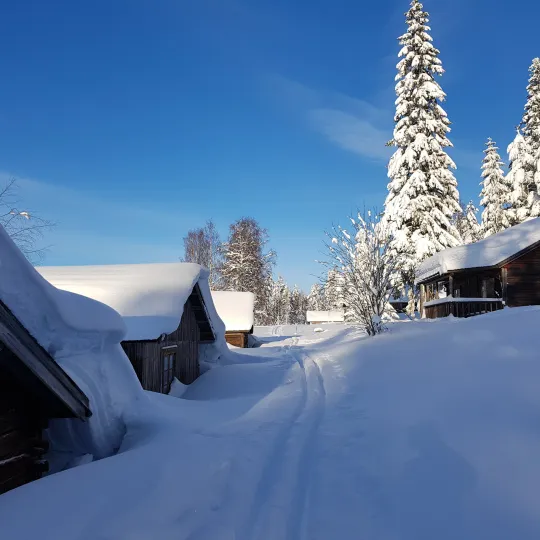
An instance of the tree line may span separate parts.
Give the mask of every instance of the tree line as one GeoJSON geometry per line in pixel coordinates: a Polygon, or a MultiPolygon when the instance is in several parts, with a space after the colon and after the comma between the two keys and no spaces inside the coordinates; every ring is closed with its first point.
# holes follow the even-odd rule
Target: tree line
{"type": "Polygon", "coordinates": [[[243,217],[230,225],[227,241],[222,242],[213,220],[209,220],[204,227],[191,229],[184,238],[184,252],[183,261],[197,263],[209,270],[209,282],[212,290],[231,290],[243,292],[251,292],[255,294],[255,325],[305,324],[306,315],[309,305],[308,296],[296,285],[291,289],[280,275],[275,280],[273,272],[277,256],[274,250],[267,249],[269,238],[268,232],[252,217],[243,217]]]}

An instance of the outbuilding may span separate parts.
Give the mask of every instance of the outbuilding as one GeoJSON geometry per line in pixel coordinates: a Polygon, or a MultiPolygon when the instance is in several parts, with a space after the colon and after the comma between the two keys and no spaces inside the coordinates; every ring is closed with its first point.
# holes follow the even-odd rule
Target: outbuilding
{"type": "Polygon", "coordinates": [[[422,317],[434,319],[447,316],[466,317],[499,310],[506,306],[515,307],[540,304],[540,218],[535,218],[513,227],[475,243],[445,250],[433,256],[422,263],[417,271],[416,282],[420,289],[420,310],[422,317]]]}
{"type": "Polygon", "coordinates": [[[91,415],[88,397],[54,359],[52,355],[62,349],[64,339],[77,325],[77,319],[69,330],[64,323],[68,310],[84,304],[88,300],[56,290],[38,275],[0,225],[0,494],[39,478],[50,469],[46,454],[50,450],[46,432],[52,419],[72,418],[84,421],[91,415]]]}
{"type": "Polygon", "coordinates": [[[122,346],[130,360],[144,389],[167,394],[175,377],[184,384],[189,384],[199,377],[201,360],[205,346],[218,346],[223,333],[223,325],[216,313],[208,285],[208,271],[197,264],[187,263],[159,263],[155,264],[139,264],[59,267],[42,267],[38,269],[45,278],[58,288],[84,295],[109,305],[123,317],[127,330],[122,346]]]}
{"type": "Polygon", "coordinates": [[[307,323],[313,325],[317,324],[338,323],[343,323],[345,319],[343,311],[339,310],[331,310],[329,311],[307,311],[306,318],[307,323]]]}
{"type": "Polygon", "coordinates": [[[226,331],[225,336],[227,343],[237,347],[245,348],[249,346],[249,335],[253,334],[254,326],[254,313],[255,295],[250,292],[224,291],[212,291],[212,296],[218,315],[224,323],[226,331]]]}

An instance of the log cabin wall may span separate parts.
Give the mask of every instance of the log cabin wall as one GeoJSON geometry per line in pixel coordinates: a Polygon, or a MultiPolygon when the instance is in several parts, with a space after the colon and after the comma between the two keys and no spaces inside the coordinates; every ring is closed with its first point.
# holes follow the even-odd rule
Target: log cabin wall
{"type": "Polygon", "coordinates": [[[515,260],[509,263],[505,267],[507,274],[507,305],[511,307],[516,307],[540,304],[540,247],[538,247],[515,260]]]}
{"type": "Polygon", "coordinates": [[[192,306],[189,300],[185,304],[183,314],[178,328],[163,340],[141,341],[124,341],[122,346],[133,366],[142,386],[146,390],[165,393],[169,391],[173,375],[185,384],[190,384],[200,376],[199,351],[200,333],[192,306]],[[173,364],[173,373],[168,368],[171,360],[173,364]]]}
{"type": "Polygon", "coordinates": [[[47,426],[47,418],[41,415],[42,408],[34,400],[9,374],[0,368],[0,494],[16,488],[39,478],[48,470],[48,463],[42,458],[48,449],[48,443],[44,440],[43,431],[47,426]]]}

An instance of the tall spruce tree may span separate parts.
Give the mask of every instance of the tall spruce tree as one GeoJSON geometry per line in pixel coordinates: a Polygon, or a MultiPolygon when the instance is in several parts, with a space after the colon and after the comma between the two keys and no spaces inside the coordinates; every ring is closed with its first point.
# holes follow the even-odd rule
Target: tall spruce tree
{"type": "Polygon", "coordinates": [[[394,135],[389,144],[397,148],[389,163],[388,174],[390,181],[385,206],[385,220],[393,238],[393,249],[407,260],[404,280],[410,283],[413,279],[414,269],[421,260],[443,249],[459,245],[462,240],[451,218],[461,211],[456,180],[452,171],[456,166],[444,149],[453,146],[446,135],[450,130],[450,123],[441,105],[446,96],[435,78],[444,73],[439,56],[440,51],[433,46],[428,23],[428,16],[419,0],[413,0],[410,9],[406,14],[407,32],[398,39],[402,47],[399,57],[396,91],[397,96],[394,135]]]}
{"type": "Polygon", "coordinates": [[[268,233],[252,218],[242,218],[230,226],[230,233],[228,241],[223,247],[222,277],[225,289],[246,292],[253,292],[256,298],[255,311],[256,324],[262,324],[265,318],[265,312],[268,295],[268,280],[272,273],[275,255],[273,251],[265,252],[265,248],[268,241],[268,233]]]}
{"type": "Polygon", "coordinates": [[[540,216],[540,58],[535,58],[529,68],[530,76],[527,88],[527,99],[522,122],[515,139],[508,148],[510,167],[508,178],[512,185],[512,193],[511,198],[514,222],[520,223],[529,218],[540,216]]]}
{"type": "Polygon", "coordinates": [[[482,217],[482,235],[486,237],[502,231],[511,226],[510,214],[508,209],[510,201],[510,185],[504,174],[502,167],[504,164],[500,157],[496,143],[490,138],[487,139],[485,153],[482,165],[482,180],[481,184],[482,188],[480,195],[481,201],[480,203],[483,208],[482,217]]]}

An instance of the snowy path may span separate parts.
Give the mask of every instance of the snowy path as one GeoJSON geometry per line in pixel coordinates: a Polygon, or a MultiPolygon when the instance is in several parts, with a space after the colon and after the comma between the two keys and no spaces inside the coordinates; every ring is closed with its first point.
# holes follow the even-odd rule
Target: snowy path
{"type": "Polygon", "coordinates": [[[540,371],[535,337],[540,318],[540,311],[515,310],[469,320],[397,325],[389,334],[371,339],[341,325],[316,334],[311,327],[279,327],[258,330],[263,347],[232,353],[227,364],[210,370],[191,386],[181,400],[150,393],[146,402],[134,404],[123,446],[119,455],[55,475],[0,497],[0,537],[15,540],[203,540],[452,540],[537,540],[540,536],[540,371]],[[426,346],[437,354],[425,354],[426,346]]]}

